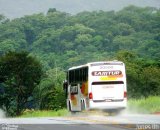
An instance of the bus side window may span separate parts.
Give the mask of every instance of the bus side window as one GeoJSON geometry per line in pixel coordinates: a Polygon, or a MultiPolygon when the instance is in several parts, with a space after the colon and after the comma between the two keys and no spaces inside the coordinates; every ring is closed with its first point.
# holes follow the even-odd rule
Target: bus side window
{"type": "Polygon", "coordinates": [[[67,79],[69,78],[69,83],[79,83],[87,81],[88,77],[88,68],[86,67],[84,68],[77,69],[75,70],[71,70],[68,72],[68,76],[69,76],[67,79]]]}
{"type": "Polygon", "coordinates": [[[74,72],[73,74],[74,71],[72,70],[70,71],[69,72],[69,76],[70,82],[71,84],[74,80],[74,74],[73,76],[74,72]]]}
{"type": "Polygon", "coordinates": [[[78,81],[78,70],[75,70],[75,83],[79,82],[78,81]]]}
{"type": "Polygon", "coordinates": [[[78,70],[81,71],[79,73],[80,79],[79,79],[81,83],[82,81],[82,69],[78,70]]]}
{"type": "Polygon", "coordinates": [[[87,68],[83,68],[83,75],[82,78],[83,76],[83,81],[87,81],[88,79],[88,68],[86,67],[87,68]]]}
{"type": "Polygon", "coordinates": [[[82,81],[85,81],[85,68],[83,68],[82,71],[82,81]]]}
{"type": "Polygon", "coordinates": [[[67,81],[69,81],[69,72],[67,70],[66,77],[67,81]]]}
{"type": "Polygon", "coordinates": [[[85,73],[86,71],[85,77],[85,81],[88,81],[88,67],[84,69],[86,69],[85,73]]]}
{"type": "Polygon", "coordinates": [[[69,83],[71,83],[71,77],[70,73],[72,72],[68,71],[68,73],[69,83]]]}
{"type": "Polygon", "coordinates": [[[87,71],[86,76],[86,81],[88,81],[88,66],[86,69],[87,69],[86,73],[87,71]]]}
{"type": "Polygon", "coordinates": [[[75,70],[71,71],[73,72],[72,77],[73,75],[73,82],[75,82],[75,70]]]}
{"type": "Polygon", "coordinates": [[[80,69],[78,69],[77,72],[77,82],[80,82],[80,69]]]}

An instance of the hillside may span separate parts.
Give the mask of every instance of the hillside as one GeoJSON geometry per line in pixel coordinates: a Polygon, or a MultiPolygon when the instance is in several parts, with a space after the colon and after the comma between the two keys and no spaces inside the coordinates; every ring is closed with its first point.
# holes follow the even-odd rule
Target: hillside
{"type": "Polygon", "coordinates": [[[26,50],[34,54],[40,58],[44,62],[46,68],[50,68],[54,67],[56,61],[56,65],[62,68],[67,68],[70,66],[84,63],[97,60],[103,60],[112,58],[115,53],[120,50],[126,50],[134,52],[142,57],[153,59],[159,59],[160,55],[159,49],[160,47],[159,41],[160,33],[160,11],[154,8],[142,8],[131,6],[129,6],[118,12],[111,11],[109,12],[100,11],[88,12],[83,12],[73,16],[69,14],[57,11],[54,9],[50,9],[46,15],[42,14],[37,14],[20,18],[5,22],[0,24],[0,53],[1,55],[10,50],[26,50]]]}

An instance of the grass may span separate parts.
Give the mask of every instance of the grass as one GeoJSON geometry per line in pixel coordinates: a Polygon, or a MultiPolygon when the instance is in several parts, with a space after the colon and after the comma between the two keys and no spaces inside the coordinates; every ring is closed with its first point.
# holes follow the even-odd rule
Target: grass
{"type": "MultiPolygon", "coordinates": [[[[158,96],[151,96],[147,98],[137,99],[130,99],[128,102],[128,106],[127,110],[131,113],[142,113],[146,114],[149,113],[153,113],[160,112],[160,97],[158,96]]],[[[18,117],[22,118],[20,117],[56,117],[65,116],[69,114],[68,110],[66,109],[62,109],[57,111],[49,110],[44,111],[36,110],[28,110],[24,111],[22,115],[18,117]]]]}
{"type": "Polygon", "coordinates": [[[130,99],[128,102],[128,110],[133,113],[145,113],[145,114],[149,113],[153,113],[160,112],[160,97],[158,96],[151,96],[147,98],[137,99],[139,100],[135,99],[130,99]]]}
{"type": "Polygon", "coordinates": [[[24,111],[22,115],[18,117],[26,117],[24,118],[29,117],[55,117],[66,116],[68,114],[68,110],[66,109],[62,109],[57,111],[49,110],[42,110],[44,111],[36,110],[28,110],[24,111]]]}

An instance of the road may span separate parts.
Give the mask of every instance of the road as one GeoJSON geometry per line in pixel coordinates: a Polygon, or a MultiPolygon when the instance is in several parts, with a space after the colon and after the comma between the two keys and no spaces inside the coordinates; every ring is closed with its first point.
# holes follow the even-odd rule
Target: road
{"type": "Polygon", "coordinates": [[[160,115],[149,115],[129,114],[125,114],[117,116],[109,116],[98,114],[100,115],[84,114],[76,114],[74,115],[68,115],[65,117],[56,117],[36,118],[6,118],[0,119],[0,130],[124,130],[128,129],[129,130],[134,129],[132,130],[138,129],[142,129],[146,128],[147,129],[160,130],[160,115]]]}

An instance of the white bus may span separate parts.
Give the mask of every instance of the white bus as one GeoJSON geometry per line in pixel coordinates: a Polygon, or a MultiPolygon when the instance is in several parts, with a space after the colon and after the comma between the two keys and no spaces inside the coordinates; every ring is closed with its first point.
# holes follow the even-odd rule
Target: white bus
{"type": "Polygon", "coordinates": [[[120,110],[126,108],[127,104],[127,96],[126,77],[125,66],[123,62],[119,61],[106,61],[102,62],[96,62],[88,63],[84,65],[73,67],[68,69],[67,74],[67,78],[63,86],[66,93],[67,102],[67,106],[68,110],[72,112],[76,112],[84,110],[98,109],[107,110],[120,110]]]}

